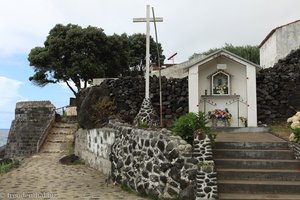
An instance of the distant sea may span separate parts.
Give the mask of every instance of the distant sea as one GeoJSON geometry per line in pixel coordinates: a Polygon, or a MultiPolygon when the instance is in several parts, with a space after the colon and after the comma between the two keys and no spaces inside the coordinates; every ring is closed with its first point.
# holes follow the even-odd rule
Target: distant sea
{"type": "Polygon", "coordinates": [[[7,139],[9,133],[9,129],[0,129],[0,147],[4,145],[6,145],[7,139]]]}

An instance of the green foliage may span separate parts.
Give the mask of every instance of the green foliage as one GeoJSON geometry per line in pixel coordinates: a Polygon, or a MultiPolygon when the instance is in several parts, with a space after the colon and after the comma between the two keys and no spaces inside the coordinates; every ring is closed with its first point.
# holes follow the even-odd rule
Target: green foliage
{"type": "Polygon", "coordinates": [[[92,108],[93,112],[91,113],[92,117],[95,121],[96,124],[103,123],[107,121],[108,117],[115,114],[116,112],[116,106],[115,101],[110,99],[110,97],[106,96],[102,96],[97,102],[97,103],[92,106],[92,108]]]}
{"type": "Polygon", "coordinates": [[[143,122],[139,121],[138,124],[138,128],[145,129],[149,128],[149,125],[145,122],[143,122]]]}
{"type": "Polygon", "coordinates": [[[294,131],[293,132],[297,141],[297,143],[300,139],[300,128],[296,128],[292,130],[294,131]]]}
{"type": "Polygon", "coordinates": [[[85,161],[81,159],[77,160],[76,160],[71,164],[74,165],[85,165],[85,161]]]}
{"type": "Polygon", "coordinates": [[[74,153],[75,141],[68,141],[67,144],[67,153],[70,155],[74,153]]]}
{"type": "MultiPolygon", "coordinates": [[[[134,34],[130,36],[129,37],[129,47],[130,51],[129,56],[129,66],[132,72],[131,75],[135,75],[138,74],[142,75],[145,67],[146,61],[145,59],[146,55],[145,48],[146,50],[146,45],[145,41],[146,39],[146,35],[144,34],[134,34]]],[[[150,63],[156,64],[158,63],[157,52],[156,44],[152,37],[150,37],[150,63]]],[[[158,43],[158,46],[160,54],[160,63],[163,64],[165,58],[166,57],[162,54],[163,50],[160,43],[158,43]]]]}
{"type": "MultiPolygon", "coordinates": [[[[143,70],[145,65],[145,34],[135,34],[131,36],[125,35],[127,34],[107,36],[101,28],[89,26],[85,28],[72,24],[64,25],[58,24],[50,30],[43,47],[36,47],[31,50],[28,56],[29,64],[34,68],[34,74],[28,79],[36,85],[42,87],[50,83],[65,82],[76,97],[78,92],[87,87],[87,83],[94,78],[113,77],[136,74],[143,74],[143,70]],[[69,81],[75,83],[75,88],[72,87],[69,81]]],[[[151,63],[156,63],[157,59],[156,44],[151,37],[150,44],[151,51],[150,54],[151,63]]],[[[159,44],[161,62],[162,64],[165,57],[162,53],[161,43],[159,44]]]]}
{"type": "Polygon", "coordinates": [[[215,164],[211,161],[202,161],[198,163],[198,166],[201,167],[213,167],[214,165],[215,164]]]}
{"type": "Polygon", "coordinates": [[[206,118],[206,117],[205,113],[201,112],[197,113],[186,113],[188,114],[182,116],[178,119],[176,120],[172,129],[173,134],[181,136],[181,137],[189,143],[192,144],[193,140],[193,134],[197,129],[201,129],[208,135],[209,135],[212,140],[216,138],[215,137],[214,133],[213,135],[210,128],[206,126],[208,122],[206,118]]]}
{"type": "Polygon", "coordinates": [[[28,61],[29,59],[30,65],[34,67],[35,74],[28,79],[38,86],[44,86],[49,83],[65,82],[73,92],[75,96],[83,88],[87,88],[87,82],[96,77],[105,77],[105,72],[108,68],[107,62],[108,56],[108,46],[107,37],[103,31],[103,29],[89,26],[87,28],[83,28],[77,25],[69,24],[65,26],[61,24],[57,24],[49,33],[43,47],[34,47],[29,54],[28,61]],[[74,82],[77,89],[72,88],[68,81],[74,82]]]}
{"type": "Polygon", "coordinates": [[[3,174],[9,172],[7,171],[11,171],[9,170],[12,169],[14,165],[13,163],[3,163],[1,164],[0,165],[0,174],[3,174]]]}
{"type": "Polygon", "coordinates": [[[104,112],[108,114],[109,115],[111,115],[115,113],[116,107],[114,100],[113,101],[107,96],[103,96],[105,97],[100,98],[98,102],[93,106],[93,109],[98,112],[104,112]]]}
{"type": "Polygon", "coordinates": [[[135,192],[126,184],[124,183],[121,184],[121,189],[124,191],[131,193],[135,192]]]}
{"type": "Polygon", "coordinates": [[[224,49],[239,56],[252,62],[256,64],[258,64],[260,63],[260,59],[259,48],[255,46],[248,45],[244,46],[234,46],[231,44],[225,43],[225,46],[218,48],[211,49],[205,52],[203,52],[200,54],[208,55],[212,53],[221,49],[224,49]]]}

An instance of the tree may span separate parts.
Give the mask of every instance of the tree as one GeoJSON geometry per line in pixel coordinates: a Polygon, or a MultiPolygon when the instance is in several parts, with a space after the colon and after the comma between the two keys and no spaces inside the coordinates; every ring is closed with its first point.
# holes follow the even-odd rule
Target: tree
{"type": "MultiPolygon", "coordinates": [[[[83,28],[77,25],[69,24],[65,26],[61,24],[57,24],[54,28],[51,29],[44,43],[44,47],[34,47],[29,54],[28,59],[35,72],[28,80],[41,87],[51,83],[65,82],[76,97],[78,92],[87,87],[87,83],[94,78],[111,77],[118,77],[118,76],[143,74],[143,70],[145,65],[145,46],[146,38],[144,34],[135,34],[129,37],[125,34],[108,36],[103,32],[103,29],[89,26],[87,28],[83,28]],[[70,81],[74,83],[76,88],[71,87],[70,81]]],[[[156,42],[151,38],[150,42],[151,52],[150,58],[152,63],[157,63],[156,42]]],[[[165,57],[162,53],[162,48],[160,43],[159,46],[161,62],[162,64],[165,57]]]]}
{"type": "Polygon", "coordinates": [[[211,49],[205,52],[204,52],[200,54],[208,55],[218,50],[223,49],[224,49],[239,56],[248,60],[254,63],[259,64],[260,60],[259,48],[255,46],[248,45],[244,46],[234,46],[231,44],[226,43],[224,44],[226,45],[221,48],[217,48],[211,49]]]}
{"type": "Polygon", "coordinates": [[[29,54],[28,61],[29,59],[30,65],[34,67],[35,74],[28,79],[38,86],[44,86],[49,83],[65,82],[74,94],[76,96],[79,91],[83,88],[86,88],[88,81],[95,77],[105,77],[105,73],[108,67],[107,65],[108,55],[108,44],[107,37],[101,28],[91,27],[83,28],[77,25],[69,24],[65,26],[58,23],[54,28],[50,30],[48,37],[44,43],[44,47],[34,47],[29,54]],[[69,83],[69,81],[74,82],[77,89],[77,92],[69,83]]]}
{"type": "MultiPolygon", "coordinates": [[[[146,58],[146,35],[144,34],[134,34],[130,36],[129,37],[129,46],[130,50],[129,59],[129,66],[131,70],[139,74],[143,74],[143,73],[146,63],[145,56],[146,58]]],[[[152,37],[150,37],[150,63],[155,64],[157,65],[158,61],[157,54],[156,42],[154,41],[152,37]]],[[[160,43],[158,43],[159,52],[160,58],[160,63],[163,64],[165,58],[166,57],[162,54],[163,50],[160,43]]]]}

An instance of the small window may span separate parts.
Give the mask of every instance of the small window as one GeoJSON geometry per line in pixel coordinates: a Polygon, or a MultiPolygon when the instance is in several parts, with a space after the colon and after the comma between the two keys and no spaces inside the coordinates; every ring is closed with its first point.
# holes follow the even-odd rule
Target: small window
{"type": "Polygon", "coordinates": [[[220,71],[212,75],[212,95],[229,95],[230,93],[230,84],[229,86],[230,80],[230,76],[227,74],[221,71],[220,71]]]}

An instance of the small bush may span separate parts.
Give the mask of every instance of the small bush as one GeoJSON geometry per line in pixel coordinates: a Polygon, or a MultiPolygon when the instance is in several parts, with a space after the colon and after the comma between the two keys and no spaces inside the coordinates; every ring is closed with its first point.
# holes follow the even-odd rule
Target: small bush
{"type": "Polygon", "coordinates": [[[146,122],[139,121],[137,126],[139,126],[137,127],[141,129],[145,129],[149,128],[149,126],[146,122]]]}
{"type": "Polygon", "coordinates": [[[186,113],[188,114],[182,116],[178,119],[176,120],[172,129],[173,134],[176,135],[180,136],[189,143],[192,144],[193,142],[193,134],[195,130],[201,129],[209,136],[211,140],[215,140],[215,136],[216,135],[212,134],[210,127],[206,126],[208,122],[206,118],[206,117],[205,113],[201,112],[197,113],[186,113]]]}
{"type": "Polygon", "coordinates": [[[7,173],[12,167],[13,169],[14,164],[13,166],[13,163],[1,163],[0,166],[0,174],[2,174],[7,173]]]}
{"type": "Polygon", "coordinates": [[[107,122],[109,117],[110,116],[114,115],[116,112],[116,105],[113,99],[112,101],[110,98],[111,97],[105,96],[101,98],[100,98],[95,105],[92,106],[93,112],[91,115],[92,115],[92,118],[96,125],[97,124],[102,124],[107,122]]]}

